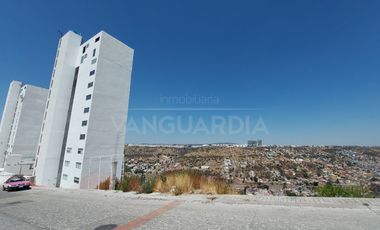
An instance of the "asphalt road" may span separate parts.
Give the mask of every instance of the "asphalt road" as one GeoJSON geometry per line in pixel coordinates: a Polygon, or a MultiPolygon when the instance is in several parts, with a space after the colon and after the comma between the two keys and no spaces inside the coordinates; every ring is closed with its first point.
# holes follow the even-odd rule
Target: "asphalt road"
{"type": "Polygon", "coordinates": [[[242,229],[372,229],[379,229],[380,223],[380,199],[306,198],[282,197],[232,196],[217,196],[189,195],[176,197],[168,195],[153,194],[149,195],[138,195],[130,193],[121,193],[90,190],[73,190],[34,188],[30,190],[14,192],[0,192],[0,229],[119,229],[242,229]]]}

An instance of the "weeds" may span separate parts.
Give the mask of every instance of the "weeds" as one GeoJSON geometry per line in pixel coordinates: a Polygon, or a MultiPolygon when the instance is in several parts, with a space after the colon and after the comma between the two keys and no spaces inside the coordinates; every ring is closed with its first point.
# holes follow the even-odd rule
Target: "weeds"
{"type": "Polygon", "coordinates": [[[143,193],[152,193],[154,190],[154,186],[156,181],[155,177],[147,177],[149,178],[145,178],[141,186],[140,192],[143,193]]]}
{"type": "Polygon", "coordinates": [[[123,191],[123,192],[136,191],[140,191],[141,185],[141,177],[134,175],[132,176],[125,176],[121,182],[120,181],[120,185],[119,189],[123,191]]]}
{"type": "Polygon", "coordinates": [[[125,175],[124,179],[118,184],[120,184],[118,189],[123,191],[124,192],[128,192],[133,191],[141,193],[152,193],[156,181],[156,177],[147,177],[143,176],[131,175],[132,176],[125,175]]]}
{"type": "Polygon", "coordinates": [[[110,182],[110,177],[106,178],[105,180],[101,182],[100,183],[96,188],[96,189],[105,190],[109,190],[110,185],[111,181],[110,182]]]}
{"type": "Polygon", "coordinates": [[[205,175],[198,171],[188,170],[182,170],[176,171],[167,172],[160,176],[155,185],[155,191],[164,193],[169,192],[173,193],[174,195],[178,195],[186,193],[191,193],[198,192],[206,194],[226,194],[231,192],[230,188],[225,180],[218,178],[214,176],[205,175]]]}
{"type": "Polygon", "coordinates": [[[200,183],[200,188],[202,192],[202,193],[209,194],[226,194],[230,193],[230,189],[227,183],[223,180],[210,177],[202,177],[200,183]]]}
{"type": "Polygon", "coordinates": [[[141,193],[151,193],[155,191],[163,193],[171,193],[175,195],[178,195],[186,193],[193,193],[195,192],[207,194],[227,194],[232,192],[228,184],[225,180],[218,178],[214,176],[207,175],[199,171],[191,170],[179,170],[177,171],[173,171],[167,172],[159,176],[160,177],[130,175],[131,176],[126,175],[123,180],[119,182],[119,189],[125,192],[133,191],[141,193]]]}
{"type": "Polygon", "coordinates": [[[320,186],[316,189],[317,196],[324,197],[367,197],[368,193],[360,186],[345,186],[326,184],[328,185],[320,186]]]}

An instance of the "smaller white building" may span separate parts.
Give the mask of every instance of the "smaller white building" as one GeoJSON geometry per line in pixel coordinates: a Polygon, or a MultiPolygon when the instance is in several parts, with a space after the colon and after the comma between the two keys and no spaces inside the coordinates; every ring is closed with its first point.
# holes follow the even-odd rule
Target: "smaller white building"
{"type": "Polygon", "coordinates": [[[3,167],[5,172],[16,174],[32,175],[35,156],[37,146],[44,114],[45,105],[48,93],[48,90],[30,85],[25,85],[17,81],[12,81],[10,85],[3,113],[0,128],[0,167],[3,167]]]}

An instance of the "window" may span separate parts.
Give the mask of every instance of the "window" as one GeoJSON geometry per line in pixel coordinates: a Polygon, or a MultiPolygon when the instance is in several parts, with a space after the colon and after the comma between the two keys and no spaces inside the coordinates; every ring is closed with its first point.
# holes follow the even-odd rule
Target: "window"
{"type": "Polygon", "coordinates": [[[63,174],[62,178],[63,180],[67,180],[68,179],[68,175],[67,174],[63,174]]]}
{"type": "Polygon", "coordinates": [[[98,42],[100,39],[100,37],[97,37],[95,40],[95,42],[98,42]]]}
{"type": "Polygon", "coordinates": [[[90,100],[91,98],[91,94],[87,95],[86,96],[86,100],[90,100]]]}
{"type": "Polygon", "coordinates": [[[25,178],[21,176],[16,176],[12,177],[5,182],[7,183],[16,182],[25,181],[25,178]]]}
{"type": "Polygon", "coordinates": [[[68,167],[70,166],[70,161],[66,160],[64,163],[65,166],[68,167]]]}
{"type": "Polygon", "coordinates": [[[96,53],[96,49],[93,49],[93,55],[92,56],[94,57],[96,53]]]}
{"type": "Polygon", "coordinates": [[[80,134],[80,140],[84,140],[85,138],[85,134],[80,134]]]}
{"type": "Polygon", "coordinates": [[[84,54],[81,58],[81,63],[83,63],[83,61],[87,58],[87,54],[84,54]]]}
{"type": "Polygon", "coordinates": [[[91,83],[88,83],[88,88],[89,88],[93,87],[93,82],[89,82],[91,83]]]}
{"type": "Polygon", "coordinates": [[[81,163],[80,162],[76,162],[76,167],[77,169],[81,169],[81,163]]]}
{"type": "Polygon", "coordinates": [[[95,64],[97,60],[97,58],[94,58],[91,62],[91,64],[95,64]]]}
{"type": "Polygon", "coordinates": [[[66,151],[67,153],[71,153],[72,149],[71,147],[67,147],[66,151]]]}
{"type": "Polygon", "coordinates": [[[84,46],[83,47],[82,53],[85,53],[87,48],[89,47],[89,44],[87,44],[84,46]]]}
{"type": "Polygon", "coordinates": [[[83,120],[85,121],[82,121],[82,126],[87,126],[87,120],[83,120]]]}
{"type": "Polygon", "coordinates": [[[90,72],[90,76],[94,75],[95,74],[95,70],[93,70],[90,72]]]}
{"type": "Polygon", "coordinates": [[[82,154],[83,152],[83,148],[78,148],[78,154],[82,154]]]}
{"type": "Polygon", "coordinates": [[[80,184],[79,183],[79,178],[78,177],[74,177],[74,183],[80,184]]]}
{"type": "Polygon", "coordinates": [[[84,108],[84,113],[88,113],[89,111],[89,107],[85,107],[87,108],[84,108]]]}

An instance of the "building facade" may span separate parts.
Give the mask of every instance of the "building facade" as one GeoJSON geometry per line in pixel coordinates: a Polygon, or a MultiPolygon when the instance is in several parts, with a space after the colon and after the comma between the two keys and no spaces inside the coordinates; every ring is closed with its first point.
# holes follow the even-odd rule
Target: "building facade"
{"type": "Polygon", "coordinates": [[[248,140],[248,145],[246,146],[251,147],[261,147],[263,145],[263,141],[260,139],[256,140],[248,140]]]}
{"type": "Polygon", "coordinates": [[[6,172],[17,174],[32,175],[34,162],[43,119],[48,90],[30,85],[25,85],[17,81],[12,81],[10,85],[4,109],[0,127],[0,163],[6,172]]]}
{"type": "Polygon", "coordinates": [[[82,37],[73,32],[68,32],[60,39],[53,71],[48,100],[46,104],[46,116],[44,120],[38,147],[34,173],[36,184],[69,188],[96,188],[103,181],[108,178],[114,180],[121,175],[123,168],[123,154],[125,139],[125,135],[133,57],[134,50],[106,33],[102,31],[86,42],[82,42],[82,37]]]}

